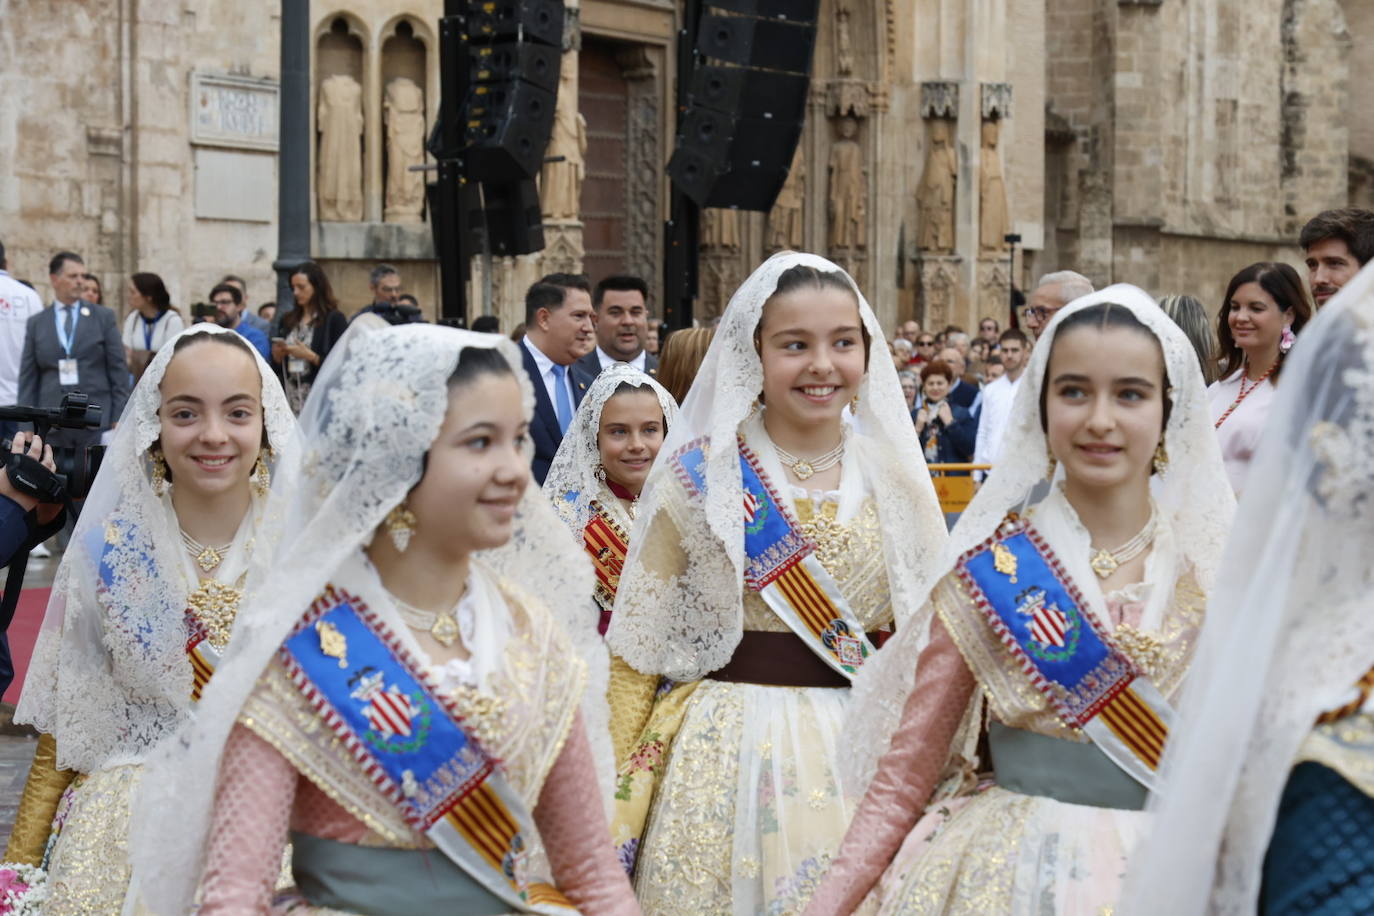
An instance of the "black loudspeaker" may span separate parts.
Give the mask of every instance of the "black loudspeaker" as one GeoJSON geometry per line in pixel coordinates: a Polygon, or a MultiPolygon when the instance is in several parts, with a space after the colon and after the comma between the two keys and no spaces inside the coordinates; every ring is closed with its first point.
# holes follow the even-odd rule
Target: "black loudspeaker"
{"type": "Polygon", "coordinates": [[[748,118],[771,119],[781,123],[800,122],[804,117],[809,80],[803,75],[752,70],[747,68],[713,65],[694,67],[692,84],[689,93],[689,105],[693,108],[704,108],[748,118]]]}
{"type": "Polygon", "coordinates": [[[464,127],[467,148],[467,178],[486,182],[512,181],[539,175],[554,119],[556,98],[554,93],[522,80],[508,80],[503,82],[476,84],[470,90],[464,127]]]}
{"type": "Polygon", "coordinates": [[[699,18],[691,69],[677,131],[677,143],[667,170],[676,187],[700,207],[729,207],[761,211],[769,211],[787,176],[805,115],[818,0],[708,0],[707,5],[742,15],[704,14],[699,18]]]}
{"type": "Polygon", "coordinates": [[[558,48],[544,45],[510,42],[500,42],[492,45],[475,45],[471,47],[469,79],[472,84],[522,79],[556,94],[559,82],[561,53],[558,48]]]}
{"type": "Polygon", "coordinates": [[[809,74],[815,35],[815,24],[775,20],[756,19],[740,16],[704,15],[702,19],[698,37],[698,49],[704,55],[748,67],[784,71],[797,74],[809,74]]]}
{"type": "Polygon", "coordinates": [[[536,182],[532,179],[524,179],[516,182],[482,185],[482,210],[471,213],[474,223],[484,222],[489,239],[491,254],[499,256],[510,256],[533,253],[542,250],[545,245],[540,202],[536,182]]]}
{"type": "Polygon", "coordinates": [[[564,3],[560,0],[479,0],[470,4],[468,16],[470,37],[473,41],[510,39],[521,39],[561,48],[564,26],[564,3]]]}

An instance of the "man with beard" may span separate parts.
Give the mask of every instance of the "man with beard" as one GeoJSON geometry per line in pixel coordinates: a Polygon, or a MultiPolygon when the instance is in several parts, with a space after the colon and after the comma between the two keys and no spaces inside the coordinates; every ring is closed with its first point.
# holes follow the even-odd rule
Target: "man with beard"
{"type": "Polygon", "coordinates": [[[1305,224],[1300,236],[1300,244],[1304,251],[1310,289],[1316,306],[1320,308],[1374,256],[1374,211],[1356,208],[1325,210],[1305,224]]]}
{"type": "Polygon", "coordinates": [[[648,332],[647,284],[641,278],[627,275],[618,275],[605,278],[596,285],[592,298],[596,343],[594,350],[579,361],[578,367],[594,378],[604,369],[617,362],[627,363],[652,376],[657,374],[658,359],[648,353],[645,346],[648,332]]]}

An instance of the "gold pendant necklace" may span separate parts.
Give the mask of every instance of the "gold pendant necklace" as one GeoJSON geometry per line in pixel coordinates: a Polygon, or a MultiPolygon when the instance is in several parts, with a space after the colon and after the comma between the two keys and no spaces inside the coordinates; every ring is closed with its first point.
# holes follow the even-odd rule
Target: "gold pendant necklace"
{"type": "MultiPolygon", "coordinates": [[[[407,603],[392,594],[391,597],[406,625],[418,631],[427,632],[439,643],[446,648],[451,647],[459,638],[461,631],[456,615],[456,607],[446,612],[434,612],[421,609],[407,603]]],[[[462,600],[460,596],[459,606],[462,600]]]]}
{"type": "Polygon", "coordinates": [[[1152,502],[1151,514],[1144,527],[1132,538],[1114,550],[1101,549],[1091,550],[1090,566],[1101,579],[1108,578],[1120,567],[1142,553],[1153,541],[1156,529],[1156,511],[1152,502]]]}
{"type": "Polygon", "coordinates": [[[843,456],[846,442],[843,433],[838,445],[816,458],[804,459],[793,455],[774,443],[774,449],[781,463],[790,470],[798,479],[803,481],[836,465],[843,456]]]}
{"type": "Polygon", "coordinates": [[[203,572],[210,575],[221,563],[225,555],[232,545],[232,541],[222,546],[214,547],[203,544],[198,541],[181,529],[180,534],[184,546],[193,557],[203,572]]]}

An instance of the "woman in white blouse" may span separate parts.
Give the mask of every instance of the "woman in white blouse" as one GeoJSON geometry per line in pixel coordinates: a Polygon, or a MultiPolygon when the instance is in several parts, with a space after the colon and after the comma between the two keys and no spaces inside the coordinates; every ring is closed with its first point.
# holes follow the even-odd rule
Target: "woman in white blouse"
{"type": "Polygon", "coordinates": [[[169,295],[161,277],[152,273],[136,273],[131,276],[127,293],[130,309],[124,321],[122,338],[126,351],[126,361],[136,381],[140,377],[154,354],[168,341],[175,337],[186,327],[180,312],[171,305],[169,295]]]}
{"type": "Polygon", "coordinates": [[[1252,455],[1263,432],[1284,357],[1298,333],[1311,316],[1312,309],[1300,277],[1290,265],[1261,261],[1242,270],[1231,279],[1218,319],[1217,332],[1221,357],[1219,379],[1208,387],[1210,410],[1215,424],[1228,477],[1237,495],[1242,491],[1252,455]]]}

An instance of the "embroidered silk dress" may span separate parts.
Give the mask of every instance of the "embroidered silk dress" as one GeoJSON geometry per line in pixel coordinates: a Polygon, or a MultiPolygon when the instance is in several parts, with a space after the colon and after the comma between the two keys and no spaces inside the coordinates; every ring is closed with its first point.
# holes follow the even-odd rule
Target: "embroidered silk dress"
{"type": "MultiPolygon", "coordinates": [[[[1026,739],[1008,729],[1074,745],[1082,753],[1059,756],[1065,761],[1088,760],[1086,773],[1063,772],[1068,781],[1096,779],[1098,767],[1115,768],[1083,735],[1067,727],[1020,672],[1020,663],[996,635],[958,577],[950,573],[936,587],[931,599],[940,620],[918,667],[917,681],[901,724],[875,778],[875,786],[901,785],[899,797],[855,824],[871,830],[875,843],[896,831],[906,835],[900,850],[859,912],[894,914],[1096,914],[1115,904],[1129,856],[1148,824],[1142,788],[1134,809],[1061,801],[1025,782],[1012,789],[998,783],[996,742],[992,750],[993,778],[969,792],[973,777],[968,768],[983,708],[1014,753],[1025,755],[1026,739]],[[941,782],[956,795],[925,803],[941,782]]],[[[1159,580],[1160,569],[1173,569],[1174,539],[1169,531],[1158,532],[1142,582],[1102,596],[1110,620],[1098,620],[1168,699],[1173,699],[1184,676],[1204,610],[1204,597],[1189,569],[1170,582],[1159,580]],[[1160,591],[1171,597],[1162,602],[1149,600],[1160,591]]],[[[1059,490],[1029,515],[1057,554],[1084,549],[1088,538],[1059,490]],[[1049,538],[1063,530],[1070,538],[1049,538]]],[[[862,866],[873,877],[883,865],[868,858],[862,866]]],[[[1095,580],[1075,579],[1081,591],[1099,588],[1095,580]]],[[[853,844],[854,861],[863,860],[863,841],[853,844]]],[[[1055,774],[1043,774],[1043,786],[1056,785],[1055,774]]]]}
{"type": "MultiPolygon", "coordinates": [[[[288,912],[366,912],[426,912],[439,901],[453,906],[452,885],[469,887],[462,914],[504,913],[508,908],[470,880],[406,822],[328,727],[278,660],[259,677],[225,749],[203,884],[201,913],[288,912]],[[294,844],[297,889],[272,898],[288,830],[294,844]],[[340,877],[338,871],[371,858],[377,870],[369,887],[340,877]],[[388,851],[430,850],[419,873],[388,851]]],[[[449,693],[490,750],[502,760],[503,771],[542,824],[551,810],[560,808],[574,815],[558,820],[593,832],[591,840],[559,834],[550,851],[595,842],[596,818],[576,816],[589,802],[583,788],[596,779],[575,699],[584,690],[585,666],[539,601],[496,584],[487,573],[475,568],[468,593],[457,613],[467,644],[482,645],[497,661],[485,664],[474,649],[474,659],[427,667],[441,689],[449,693]]],[[[362,596],[374,608],[388,599],[361,556],[336,581],[341,591],[362,596]]],[[[555,859],[554,870],[592,895],[598,879],[596,860],[575,862],[555,859]]],[[[395,630],[416,657],[424,657],[403,628],[395,630]]]]}
{"type": "MultiPolygon", "coordinates": [[[[664,686],[640,740],[622,769],[612,833],[625,863],[636,862],[635,889],[646,914],[790,913],[804,905],[852,815],[856,799],[844,797],[839,779],[838,741],[850,691],[844,686],[772,686],[708,676],[702,680],[664,686]]],[[[877,505],[855,469],[846,468],[841,490],[828,492],[789,487],[788,507],[867,632],[890,628],[893,615],[877,505]]],[[[743,601],[744,646],[759,633],[776,640],[763,652],[778,652],[780,641],[805,661],[809,650],[755,591],[744,589],[743,601]]],[[[674,495],[673,511],[692,512],[685,491],[674,495]]],[[[644,556],[644,562],[680,562],[680,557],[644,556]]],[[[772,457],[763,464],[781,478],[781,465],[772,457]]],[[[612,702],[623,674],[613,672],[612,702]]],[[[759,436],[761,423],[750,427],[759,436]]]]}

